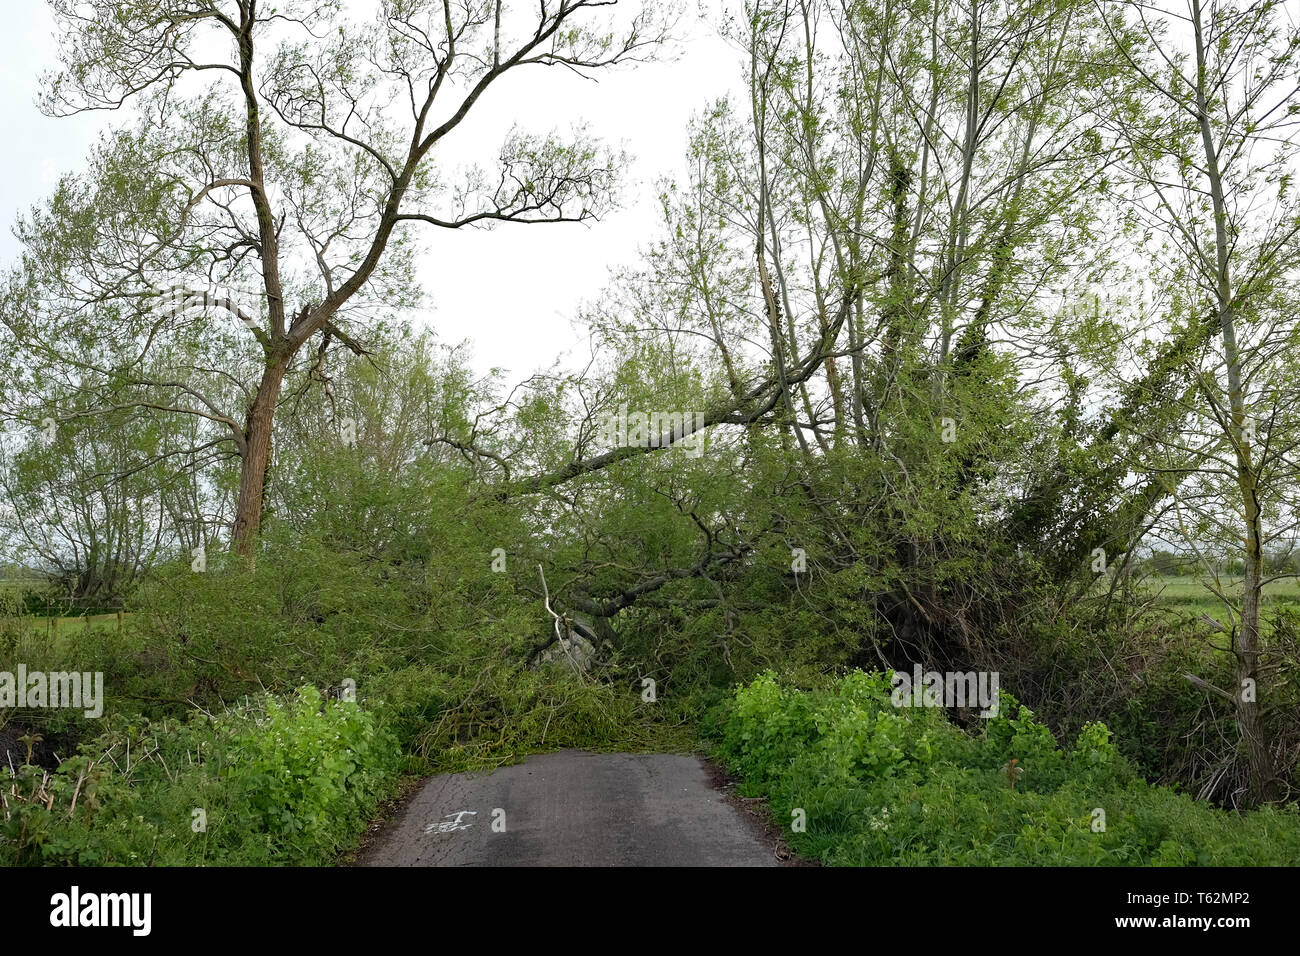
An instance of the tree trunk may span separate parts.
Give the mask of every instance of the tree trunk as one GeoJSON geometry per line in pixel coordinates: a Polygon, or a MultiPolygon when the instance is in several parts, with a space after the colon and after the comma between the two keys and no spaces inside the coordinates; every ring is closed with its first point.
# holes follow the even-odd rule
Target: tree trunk
{"type": "Polygon", "coordinates": [[[1249,807],[1276,800],[1276,776],[1271,753],[1264,739],[1259,713],[1259,630],[1262,571],[1262,522],[1258,491],[1259,470],[1252,454],[1253,435],[1248,427],[1243,365],[1236,332],[1236,306],[1233,299],[1230,274],[1229,241],[1225,193],[1209,113],[1209,97],[1207,93],[1207,59],[1202,30],[1200,1],[1193,0],[1193,30],[1197,66],[1196,111],[1205,159],[1205,170],[1214,211],[1215,239],[1213,270],[1231,418],[1231,440],[1235,453],[1237,481],[1241,496],[1245,547],[1242,616],[1233,647],[1237,663],[1234,695],[1239,737],[1245,747],[1249,780],[1246,802],[1249,807]]]}
{"type": "Polygon", "coordinates": [[[1259,633],[1262,563],[1259,510],[1253,472],[1245,470],[1239,476],[1246,513],[1247,531],[1242,619],[1234,649],[1237,661],[1236,712],[1240,735],[1246,747],[1249,783],[1248,806],[1271,802],[1277,799],[1275,771],[1272,756],[1261,725],[1258,700],[1259,690],[1258,683],[1259,633]]]}
{"type": "Polygon", "coordinates": [[[262,519],[266,476],[270,462],[274,411],[277,404],[286,368],[284,361],[278,361],[266,367],[256,396],[247,413],[239,489],[232,538],[235,551],[246,557],[253,557],[262,519]]]}

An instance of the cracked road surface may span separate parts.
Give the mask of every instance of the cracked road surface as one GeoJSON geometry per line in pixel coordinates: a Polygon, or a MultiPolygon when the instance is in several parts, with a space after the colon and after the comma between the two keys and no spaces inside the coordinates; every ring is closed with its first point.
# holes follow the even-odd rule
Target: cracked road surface
{"type": "Polygon", "coordinates": [[[417,790],[394,819],[383,828],[357,862],[363,866],[775,866],[779,862],[748,819],[711,786],[707,769],[697,756],[658,754],[602,754],[570,750],[528,757],[523,763],[488,772],[447,774],[432,777],[417,790]]]}

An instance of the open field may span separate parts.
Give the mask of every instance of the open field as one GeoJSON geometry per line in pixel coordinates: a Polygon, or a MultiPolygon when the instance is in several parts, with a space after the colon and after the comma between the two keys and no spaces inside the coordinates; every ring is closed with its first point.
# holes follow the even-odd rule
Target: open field
{"type": "Polygon", "coordinates": [[[117,613],[109,613],[86,616],[68,616],[55,618],[30,615],[19,618],[0,618],[0,629],[9,631],[11,639],[17,636],[30,651],[41,647],[51,652],[57,647],[66,649],[75,645],[77,639],[83,637],[89,632],[100,634],[117,634],[131,616],[123,613],[121,623],[117,613]],[[14,628],[16,622],[20,627],[14,628]]]}
{"type": "MultiPolygon", "coordinates": [[[[1173,609],[1193,613],[1214,613],[1223,609],[1223,602],[1200,578],[1189,576],[1153,576],[1144,583],[1152,595],[1158,595],[1160,604],[1173,609]]],[[[1279,602],[1300,605],[1300,582],[1292,578],[1272,582],[1265,589],[1264,608],[1279,602]]],[[[1241,579],[1237,577],[1222,577],[1217,586],[1229,597],[1240,597],[1241,579]]]]}

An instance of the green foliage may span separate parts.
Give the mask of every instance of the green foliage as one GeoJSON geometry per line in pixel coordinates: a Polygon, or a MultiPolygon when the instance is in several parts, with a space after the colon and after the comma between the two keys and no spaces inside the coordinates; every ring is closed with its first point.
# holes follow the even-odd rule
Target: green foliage
{"type": "Polygon", "coordinates": [[[1064,758],[1050,729],[1035,719],[1032,711],[1020,703],[1009,692],[1001,691],[998,715],[987,720],[984,731],[983,765],[990,770],[994,765],[1001,766],[1011,759],[1017,759],[1024,773],[1016,780],[1021,789],[1042,790],[1053,789],[1061,783],[1065,771],[1064,758]]]}
{"type": "Polygon", "coordinates": [[[398,746],[374,715],[349,702],[324,702],[316,689],[307,686],[286,700],[266,697],[212,719],[195,711],[186,721],[110,718],[107,729],[52,771],[27,765],[3,772],[3,823],[0,827],[0,859],[7,864],[84,865],[247,865],[327,863],[348,846],[395,784],[398,746]]]}
{"type": "Polygon", "coordinates": [[[807,828],[788,835],[794,848],[833,865],[1293,865],[1300,856],[1300,815],[1294,806],[1242,814],[1219,810],[1166,787],[1147,785],[1120,754],[1103,723],[1086,723],[1068,753],[1058,748],[1051,732],[1011,695],[1003,692],[999,713],[976,735],[959,730],[936,708],[892,708],[886,674],[851,672],[826,688],[804,691],[783,687],[770,672],[735,690],[719,744],[719,755],[746,780],[748,792],[767,795],[777,820],[787,824],[796,808],[806,812],[807,828]],[[1007,773],[1019,765],[1024,774],[1007,773]]]}
{"type": "Polygon", "coordinates": [[[516,761],[528,754],[569,747],[598,750],[625,749],[689,748],[693,742],[688,734],[662,726],[630,687],[624,689],[605,682],[578,679],[565,665],[546,666],[536,670],[503,661],[478,672],[456,672],[432,666],[409,667],[375,679],[374,692],[379,711],[405,744],[411,770],[449,772],[489,768],[516,761]]]}
{"type": "Polygon", "coordinates": [[[373,807],[373,799],[395,767],[398,749],[392,737],[377,726],[374,715],[361,711],[355,702],[341,702],[323,707],[319,691],[307,686],[286,704],[271,698],[266,705],[266,715],[233,736],[225,773],[244,790],[240,797],[251,807],[253,829],[264,832],[270,845],[281,842],[293,847],[329,847],[341,842],[340,837],[365,821],[373,807]]]}
{"type": "Polygon", "coordinates": [[[724,745],[736,772],[761,782],[781,774],[795,758],[799,745],[811,735],[813,728],[805,697],[781,689],[773,673],[766,672],[737,692],[733,702],[731,719],[726,723],[724,745]]]}

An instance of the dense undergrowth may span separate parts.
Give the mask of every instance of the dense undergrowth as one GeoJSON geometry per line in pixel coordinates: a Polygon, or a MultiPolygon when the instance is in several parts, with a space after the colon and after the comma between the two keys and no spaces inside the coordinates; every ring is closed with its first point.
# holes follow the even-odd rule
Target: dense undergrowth
{"type": "Polygon", "coordinates": [[[114,717],[105,721],[106,727],[54,770],[28,764],[17,767],[5,782],[2,858],[8,864],[90,865],[323,864],[350,844],[390,788],[399,759],[398,743],[373,715],[352,702],[323,701],[317,689],[306,687],[289,698],[256,698],[215,716],[196,711],[187,720],[114,717]]]}
{"type": "Polygon", "coordinates": [[[942,708],[896,708],[890,701],[890,679],[882,673],[854,671],[813,691],[783,687],[771,671],[759,676],[709,715],[721,758],[744,780],[749,795],[765,795],[795,850],[832,865],[1294,865],[1300,862],[1300,815],[1294,805],[1240,813],[1221,810],[1169,787],[1149,785],[1116,747],[1109,730],[1099,722],[1085,725],[1072,745],[1065,749],[1029,709],[1003,690],[998,713],[971,732],[953,725],[942,708]]]}
{"type": "Polygon", "coordinates": [[[409,775],[494,767],[536,752],[574,746],[596,749],[687,749],[693,741],[685,720],[656,721],[639,700],[639,688],[608,664],[582,678],[561,664],[527,667],[527,648],[538,640],[532,595],[513,595],[501,576],[463,574],[452,587],[441,579],[443,568],[421,565],[421,575],[403,577],[397,562],[380,562],[271,531],[257,568],[218,564],[197,575],[187,565],[161,570],[137,598],[125,628],[80,632],[53,642],[27,618],[0,615],[0,670],[103,672],[104,715],[92,720],[75,708],[0,710],[0,732],[11,766],[0,767],[0,865],[320,865],[350,852],[381,805],[409,775]]]}
{"type": "MultiPolygon", "coordinates": [[[[1300,862],[1300,817],[1294,806],[1239,815],[1169,787],[1149,784],[1150,768],[1100,722],[1083,722],[1063,748],[1046,724],[1004,690],[998,717],[959,728],[941,709],[892,707],[886,675],[853,670],[837,680],[816,676],[807,665],[783,683],[766,670],[729,696],[737,672],[696,654],[662,647],[664,699],[649,707],[641,696],[638,668],[612,653],[583,678],[562,665],[527,667],[527,648],[538,639],[527,593],[513,594],[507,581],[469,576],[454,590],[391,580],[392,568],[275,542],[258,569],[218,568],[202,576],[180,570],[159,576],[124,630],[91,631],[51,645],[42,632],[6,626],[5,657],[33,668],[103,670],[110,690],[103,717],[91,721],[73,710],[10,713],[2,730],[29,753],[2,770],[0,863],[49,865],[230,865],[325,864],[345,856],[405,775],[492,767],[557,747],[650,750],[693,748],[698,724],[751,794],[766,796],[797,851],[832,865],[1282,865],[1300,862]],[[791,829],[798,809],[807,827],[791,829]]],[[[1158,734],[1131,709],[1116,713],[1122,723],[1158,734]]],[[[752,677],[760,655],[739,659],[752,677]]]]}
{"type": "MultiPolygon", "coordinates": [[[[219,558],[201,575],[185,564],[159,569],[134,597],[126,626],[73,632],[54,641],[20,614],[0,615],[0,669],[103,671],[106,691],[103,716],[92,720],[71,709],[0,712],[9,765],[0,769],[0,864],[221,865],[322,864],[346,857],[380,807],[408,775],[494,767],[554,748],[688,750],[697,746],[701,716],[729,766],[789,824],[796,807],[806,812],[806,831],[789,831],[796,850],[833,864],[1286,864],[1300,861],[1300,819],[1293,808],[1237,815],[1157,782],[1196,742],[1184,739],[1192,726],[1207,727],[1202,696],[1183,679],[1197,645],[1167,636],[1124,653],[1122,640],[1041,638],[1018,672],[1003,674],[1003,686],[1036,688],[1035,716],[1007,695],[999,717],[963,730],[935,709],[894,709],[884,676],[856,671],[830,682],[861,642],[847,619],[834,628],[839,605],[800,610],[773,599],[737,614],[732,638],[716,611],[624,615],[615,645],[603,646],[593,669],[581,677],[561,663],[532,668],[527,661],[548,627],[527,574],[496,574],[482,557],[481,537],[525,537],[499,514],[468,508],[434,529],[392,540],[380,556],[350,545],[344,523],[307,535],[273,523],[255,568],[219,558]],[[1091,661],[1103,653],[1118,672],[1110,683],[1084,676],[1111,674],[1091,661]],[[654,704],[641,696],[646,674],[658,681],[654,704]],[[1116,735],[1087,715],[1101,712],[1116,735]],[[785,686],[770,675],[784,661],[785,686]]],[[[1200,656],[1197,666],[1212,676],[1214,659],[1200,656]]],[[[1294,692],[1292,676],[1277,691],[1294,692]]]]}
{"type": "MultiPolygon", "coordinates": [[[[1178,741],[1168,741],[1169,720],[1192,721],[1198,707],[1180,672],[1187,654],[1165,640],[1164,662],[1133,661],[1136,689],[1128,708],[1108,707],[1119,739],[1097,721],[1044,720],[1004,693],[1000,716],[963,730],[936,709],[894,709],[884,675],[854,670],[832,682],[817,665],[844,637],[789,643],[780,605],[739,617],[749,639],[724,657],[702,639],[708,614],[675,629],[633,615],[590,673],[579,677],[565,665],[527,666],[538,632],[537,597],[510,576],[456,567],[471,546],[443,539],[441,555],[407,565],[315,544],[271,528],[257,568],[219,564],[200,575],[183,566],[161,570],[137,597],[125,629],[88,630],[53,642],[17,615],[0,620],[0,667],[105,672],[105,716],[89,720],[75,710],[15,711],[1,715],[12,766],[0,769],[0,864],[227,865],[324,864],[346,857],[382,804],[409,774],[489,768],[557,748],[687,750],[699,745],[699,726],[754,795],[766,795],[798,851],[831,864],[1230,865],[1300,862],[1300,817],[1293,807],[1235,814],[1170,787],[1150,784],[1178,741]],[[651,705],[641,696],[643,674],[657,674],[660,699],[651,705]],[[782,685],[766,669],[781,655],[794,667],[782,685]],[[805,812],[806,830],[790,830],[796,808],[805,812]]],[[[1065,645],[1047,645],[1064,672],[1088,672],[1065,645]]]]}

